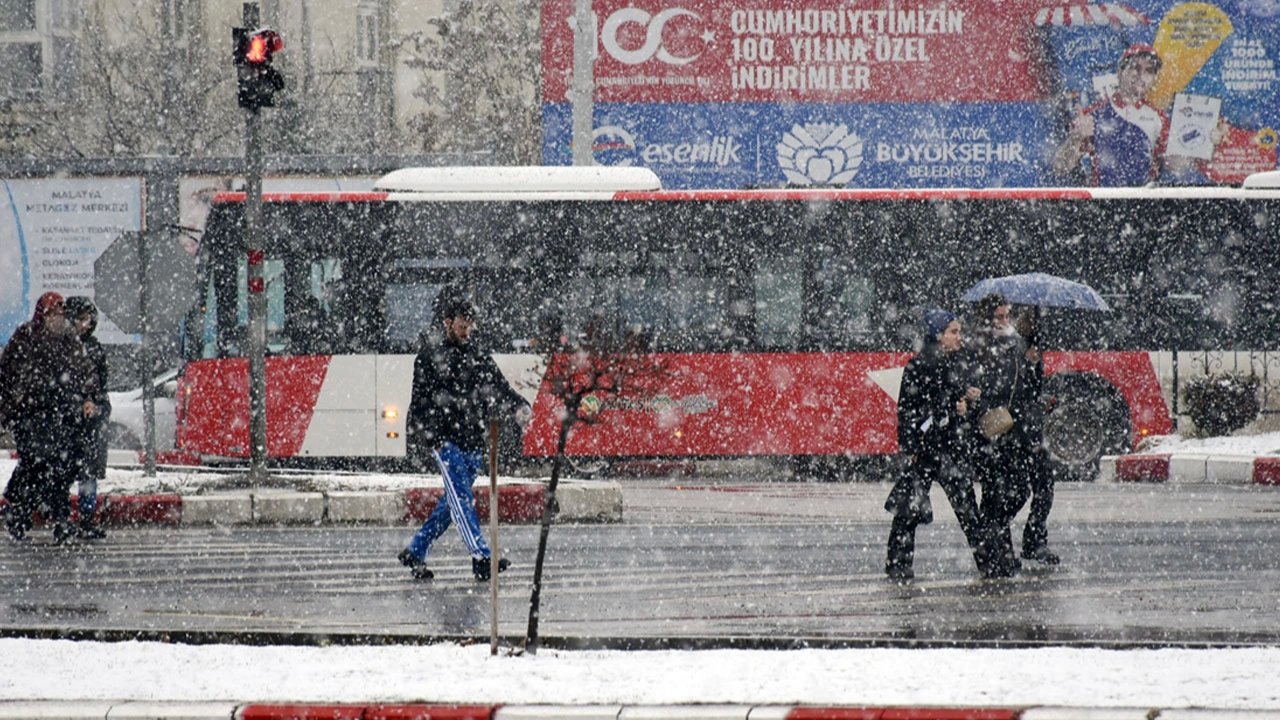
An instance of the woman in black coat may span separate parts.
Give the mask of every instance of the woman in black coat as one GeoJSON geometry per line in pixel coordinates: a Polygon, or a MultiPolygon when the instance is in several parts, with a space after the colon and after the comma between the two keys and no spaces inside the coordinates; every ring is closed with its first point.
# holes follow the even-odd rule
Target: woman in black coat
{"type": "Polygon", "coordinates": [[[945,310],[933,309],[925,313],[924,322],[926,333],[924,347],[904,368],[898,399],[898,438],[900,451],[908,456],[908,466],[903,476],[894,486],[884,507],[894,515],[887,549],[886,572],[892,580],[912,579],[916,528],[933,520],[928,494],[934,480],[943,487],[971,548],[980,547],[981,526],[967,460],[970,437],[969,406],[977,397],[977,390],[970,387],[960,353],[962,341],[960,324],[955,315],[945,310]]]}
{"type": "Polygon", "coordinates": [[[98,389],[82,345],[66,319],[63,297],[55,292],[46,292],[39,298],[32,320],[18,327],[0,357],[0,417],[11,425],[20,458],[4,492],[8,503],[5,514],[6,529],[14,539],[21,540],[31,528],[33,514],[43,503],[47,519],[53,522],[54,542],[62,543],[74,536],[69,520],[68,488],[75,482],[74,435],[81,420],[98,412],[92,399],[98,389]]]}
{"type": "Polygon", "coordinates": [[[76,533],[83,539],[102,539],[106,534],[95,522],[98,480],[105,479],[107,459],[106,425],[111,409],[107,385],[108,364],[104,347],[94,334],[98,320],[98,311],[91,299],[83,296],[71,296],[65,300],[66,316],[76,329],[93,372],[96,391],[91,398],[96,406],[96,414],[83,418],[76,430],[75,461],[78,466],[78,496],[79,526],[76,533]]]}

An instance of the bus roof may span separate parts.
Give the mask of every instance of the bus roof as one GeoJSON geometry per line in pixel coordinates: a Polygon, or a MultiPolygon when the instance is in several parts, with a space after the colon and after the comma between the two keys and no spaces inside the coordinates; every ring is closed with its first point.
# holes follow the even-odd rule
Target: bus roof
{"type": "Polygon", "coordinates": [[[589,167],[557,166],[491,166],[487,167],[445,167],[407,168],[391,172],[378,179],[374,186],[376,190],[403,193],[481,193],[492,194],[515,193],[610,193],[630,191],[654,191],[662,189],[661,182],[651,169],[640,167],[593,166],[589,167]]]}
{"type": "MultiPolygon", "coordinates": [[[[852,189],[815,188],[663,190],[657,177],[649,168],[621,167],[511,167],[464,167],[408,168],[389,173],[377,181],[373,192],[304,192],[264,193],[264,201],[275,203],[466,202],[501,201],[727,201],[925,201],[992,200],[1056,201],[1150,199],[1280,199],[1280,171],[1251,174],[1242,187],[1217,186],[1102,188],[964,188],[852,189]]],[[[244,199],[244,192],[221,192],[214,197],[214,204],[241,203],[244,199]]]]}

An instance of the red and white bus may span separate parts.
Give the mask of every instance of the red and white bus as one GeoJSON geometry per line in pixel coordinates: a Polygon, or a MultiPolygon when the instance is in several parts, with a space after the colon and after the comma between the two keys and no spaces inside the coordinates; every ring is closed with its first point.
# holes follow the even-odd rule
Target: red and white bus
{"type": "MultiPolygon", "coordinates": [[[[478,339],[535,407],[521,451],[532,458],[554,453],[556,401],[540,385],[540,359],[529,343],[544,334],[575,336],[589,322],[642,333],[665,367],[662,388],[603,408],[603,422],[576,428],[569,454],[583,460],[773,457],[809,461],[894,454],[897,386],[918,336],[921,311],[930,305],[964,309],[957,299],[979,278],[1039,270],[1087,283],[1105,295],[1113,312],[1045,311],[1047,447],[1062,469],[1088,477],[1102,454],[1123,450],[1144,436],[1170,433],[1176,416],[1174,379],[1216,363],[1245,363],[1266,373],[1265,351],[1280,342],[1280,190],[1263,188],[831,190],[664,191],[644,168],[413,168],[389,174],[365,193],[285,193],[265,196],[263,240],[269,303],[267,377],[268,456],[284,463],[402,459],[413,359],[422,332],[437,332],[430,315],[434,297],[447,284],[464,287],[480,308],[478,339]]],[[[215,199],[202,247],[207,295],[187,327],[194,346],[179,392],[178,446],[210,459],[248,456],[247,360],[241,354],[247,315],[243,195],[229,192],[215,199]]]]}

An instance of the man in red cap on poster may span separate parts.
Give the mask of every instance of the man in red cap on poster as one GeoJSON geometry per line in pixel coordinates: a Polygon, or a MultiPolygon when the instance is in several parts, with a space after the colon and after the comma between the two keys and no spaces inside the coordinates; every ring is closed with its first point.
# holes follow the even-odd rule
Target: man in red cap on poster
{"type": "Polygon", "coordinates": [[[1111,97],[1082,110],[1072,123],[1066,139],[1053,158],[1054,171],[1064,175],[1072,174],[1087,158],[1091,183],[1098,186],[1138,186],[1157,180],[1160,174],[1168,137],[1169,121],[1164,113],[1144,100],[1154,86],[1162,65],[1162,60],[1150,44],[1133,44],[1124,51],[1117,65],[1117,88],[1111,97]]]}

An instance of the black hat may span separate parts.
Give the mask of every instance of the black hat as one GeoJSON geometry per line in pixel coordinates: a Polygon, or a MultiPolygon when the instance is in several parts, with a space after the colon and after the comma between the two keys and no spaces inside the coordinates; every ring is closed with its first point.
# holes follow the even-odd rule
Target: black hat
{"type": "Polygon", "coordinates": [[[64,313],[69,322],[74,322],[87,315],[92,318],[89,328],[89,333],[96,329],[98,317],[98,311],[96,306],[90,298],[85,296],[71,296],[66,298],[64,305],[64,313]]]}
{"type": "Polygon", "coordinates": [[[436,302],[436,314],[440,320],[462,317],[473,319],[476,314],[474,305],[464,296],[442,292],[436,302]]]}

